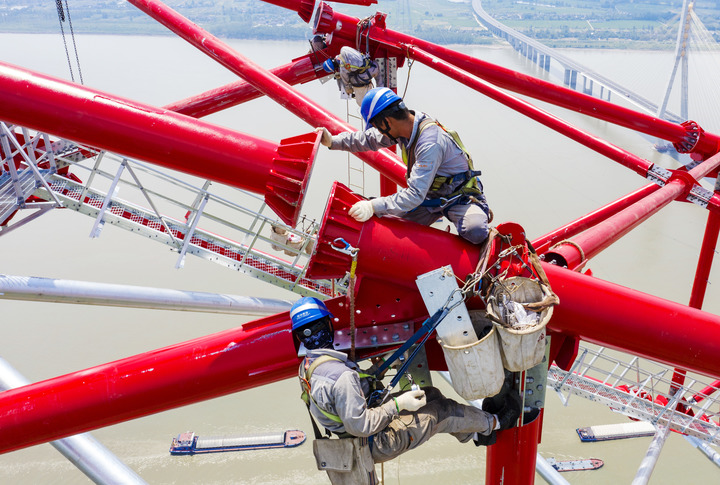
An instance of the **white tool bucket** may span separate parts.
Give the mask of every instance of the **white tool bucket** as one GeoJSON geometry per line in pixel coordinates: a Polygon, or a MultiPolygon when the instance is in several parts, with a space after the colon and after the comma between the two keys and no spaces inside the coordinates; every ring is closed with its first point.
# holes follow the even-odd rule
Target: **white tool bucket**
{"type": "Polygon", "coordinates": [[[501,389],[505,377],[496,329],[492,321],[484,317],[484,311],[470,311],[469,314],[477,335],[481,335],[486,328],[490,328],[489,333],[482,338],[472,343],[459,346],[453,346],[445,345],[443,341],[438,338],[438,343],[442,346],[453,387],[458,394],[467,400],[479,399],[496,395],[501,389]]]}
{"type": "Polygon", "coordinates": [[[546,325],[552,315],[553,306],[548,306],[538,313],[528,310],[517,304],[541,302],[547,295],[540,283],[532,279],[521,277],[513,277],[505,280],[492,290],[488,303],[487,312],[503,324],[495,324],[500,340],[503,365],[508,371],[517,372],[527,370],[541,363],[545,355],[546,339],[546,325]]]}

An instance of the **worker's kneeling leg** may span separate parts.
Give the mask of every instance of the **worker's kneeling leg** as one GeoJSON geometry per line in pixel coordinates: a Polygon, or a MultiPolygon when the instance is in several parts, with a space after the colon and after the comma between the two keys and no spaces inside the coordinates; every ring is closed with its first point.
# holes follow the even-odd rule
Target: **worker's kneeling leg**
{"type": "Polygon", "coordinates": [[[480,244],[485,241],[489,233],[488,215],[477,205],[473,204],[461,205],[459,204],[450,208],[447,212],[447,216],[456,226],[459,235],[474,244],[480,244]]]}

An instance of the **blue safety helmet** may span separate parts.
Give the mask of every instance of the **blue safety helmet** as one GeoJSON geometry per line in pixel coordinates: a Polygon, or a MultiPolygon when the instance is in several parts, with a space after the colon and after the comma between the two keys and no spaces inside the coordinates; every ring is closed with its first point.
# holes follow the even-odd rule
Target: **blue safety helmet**
{"type": "Polygon", "coordinates": [[[332,317],[332,315],[322,301],[313,297],[303,297],[294,303],[290,311],[290,315],[292,323],[292,330],[294,331],[308,324],[327,316],[332,317]]]}
{"type": "Polygon", "coordinates": [[[335,65],[333,59],[327,59],[323,64],[322,66],[325,71],[329,73],[331,73],[335,71],[335,65]]]}
{"type": "MultiPolygon", "coordinates": [[[[402,103],[402,99],[390,89],[386,87],[381,87],[369,90],[363,99],[361,106],[361,115],[367,126],[372,126],[371,120],[377,115],[395,103],[402,103]]],[[[401,107],[405,107],[403,103],[401,107]]]]}

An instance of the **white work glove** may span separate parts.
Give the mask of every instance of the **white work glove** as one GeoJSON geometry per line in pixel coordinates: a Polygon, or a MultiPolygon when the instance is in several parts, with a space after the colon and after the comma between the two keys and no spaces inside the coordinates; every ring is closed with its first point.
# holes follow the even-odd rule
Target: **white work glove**
{"type": "Polygon", "coordinates": [[[322,145],[327,146],[325,147],[330,147],[332,142],[332,136],[331,134],[326,128],[322,127],[317,127],[314,132],[322,133],[322,136],[320,141],[322,145]]]}
{"type": "Polygon", "coordinates": [[[426,398],[424,390],[417,390],[415,391],[409,391],[402,394],[395,398],[394,398],[398,411],[406,410],[412,412],[416,411],[426,405],[426,398]]]}
{"type": "Polygon", "coordinates": [[[348,214],[356,220],[360,222],[364,222],[368,220],[373,216],[374,212],[373,206],[371,201],[367,200],[361,200],[356,203],[349,209],[348,214]]]}

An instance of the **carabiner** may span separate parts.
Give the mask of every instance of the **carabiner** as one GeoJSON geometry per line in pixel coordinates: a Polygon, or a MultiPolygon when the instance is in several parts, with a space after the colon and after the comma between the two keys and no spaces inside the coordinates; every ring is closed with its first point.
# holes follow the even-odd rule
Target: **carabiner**
{"type": "Polygon", "coordinates": [[[449,297],[441,309],[449,313],[462,303],[464,302],[465,296],[463,292],[460,288],[454,289],[449,297]],[[456,293],[460,293],[460,297],[458,300],[453,302],[456,293]]]}
{"type": "Polygon", "coordinates": [[[518,255],[517,250],[523,246],[521,245],[514,245],[516,246],[511,246],[506,249],[502,251],[498,254],[498,259],[504,258],[511,254],[513,254],[518,255]]]}
{"type": "Polygon", "coordinates": [[[332,248],[341,253],[346,254],[354,258],[358,254],[359,248],[352,247],[348,242],[343,239],[344,238],[339,237],[334,240],[331,244],[332,248]],[[336,246],[340,243],[341,247],[336,246]]]}

